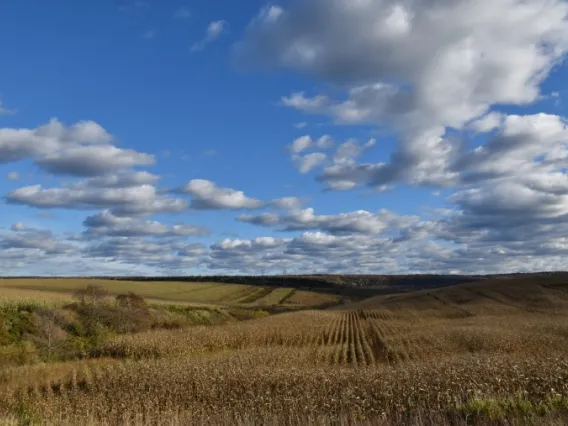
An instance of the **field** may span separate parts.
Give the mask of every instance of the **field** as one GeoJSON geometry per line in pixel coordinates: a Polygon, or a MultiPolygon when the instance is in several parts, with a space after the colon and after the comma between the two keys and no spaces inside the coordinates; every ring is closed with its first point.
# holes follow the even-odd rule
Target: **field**
{"type": "Polygon", "coordinates": [[[40,301],[49,300],[71,300],[73,292],[90,284],[102,286],[115,295],[130,292],[135,292],[150,301],[168,303],[176,303],[232,306],[237,305],[277,306],[281,304],[290,307],[300,307],[332,304],[338,300],[336,296],[323,293],[318,293],[290,288],[283,288],[212,282],[167,282],[90,279],[0,279],[0,300],[36,300],[40,301]],[[298,300],[285,300],[292,292],[298,300]]]}
{"type": "MultiPolygon", "coordinates": [[[[27,362],[0,370],[0,419],[9,424],[52,424],[133,425],[238,424],[370,424],[455,425],[478,424],[566,424],[568,416],[568,282],[563,276],[525,279],[487,280],[439,289],[376,297],[324,310],[303,310],[219,325],[160,329],[110,335],[92,345],[84,359],[71,359],[65,362],[27,362]]],[[[283,288],[269,292],[260,288],[239,301],[242,305],[306,303],[313,295],[283,288]]]]}

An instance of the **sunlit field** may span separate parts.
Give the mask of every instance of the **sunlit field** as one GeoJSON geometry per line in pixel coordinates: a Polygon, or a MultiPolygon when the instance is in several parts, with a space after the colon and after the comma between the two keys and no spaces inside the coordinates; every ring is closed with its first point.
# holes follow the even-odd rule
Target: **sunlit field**
{"type": "MultiPolygon", "coordinates": [[[[200,325],[111,333],[91,344],[79,358],[48,361],[39,354],[21,355],[23,362],[0,369],[0,413],[6,424],[90,424],[94,425],[277,424],[414,424],[418,425],[515,424],[565,424],[568,417],[568,284],[560,279],[529,282],[518,280],[462,285],[449,288],[373,298],[350,305],[323,310],[310,309],[268,316],[264,315],[210,325],[200,325]]],[[[275,304],[288,295],[284,288],[257,298],[275,304]]],[[[113,302],[100,300],[90,306],[101,317],[113,302]]],[[[54,324],[64,324],[66,320],[54,319],[54,324]]]]}
{"type": "Polygon", "coordinates": [[[291,307],[312,306],[334,303],[338,298],[332,295],[288,288],[264,287],[248,285],[200,282],[196,283],[188,282],[164,282],[91,279],[0,279],[0,300],[71,300],[73,292],[90,284],[102,286],[115,295],[130,292],[134,292],[149,300],[157,302],[220,305],[244,305],[267,306],[283,305],[291,307]]]}

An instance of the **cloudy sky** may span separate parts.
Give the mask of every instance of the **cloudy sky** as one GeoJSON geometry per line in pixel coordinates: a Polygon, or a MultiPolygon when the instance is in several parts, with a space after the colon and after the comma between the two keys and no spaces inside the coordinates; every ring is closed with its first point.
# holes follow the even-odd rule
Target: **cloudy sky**
{"type": "Polygon", "coordinates": [[[480,273],[568,269],[568,64],[568,0],[283,0],[279,3],[182,0],[100,0],[95,2],[23,0],[0,2],[0,244],[0,275],[321,273],[480,273]]]}

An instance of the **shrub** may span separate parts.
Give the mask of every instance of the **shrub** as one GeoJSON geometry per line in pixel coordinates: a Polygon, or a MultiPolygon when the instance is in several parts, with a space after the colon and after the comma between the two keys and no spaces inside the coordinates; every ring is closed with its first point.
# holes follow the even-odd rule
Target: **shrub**
{"type": "Polygon", "coordinates": [[[0,346],[0,366],[7,367],[12,366],[16,366],[35,363],[40,359],[38,351],[34,344],[28,341],[25,341],[15,344],[0,346]]]}

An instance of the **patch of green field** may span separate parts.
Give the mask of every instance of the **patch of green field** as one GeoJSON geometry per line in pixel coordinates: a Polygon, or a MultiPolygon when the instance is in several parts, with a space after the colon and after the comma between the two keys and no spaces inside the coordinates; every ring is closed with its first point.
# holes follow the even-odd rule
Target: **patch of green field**
{"type": "Polygon", "coordinates": [[[244,298],[240,300],[240,303],[247,304],[258,304],[255,302],[257,302],[273,291],[273,289],[268,287],[260,287],[256,289],[255,290],[255,291],[248,294],[244,298]]]}
{"type": "Polygon", "coordinates": [[[255,304],[260,305],[264,305],[268,306],[273,305],[278,305],[282,303],[294,289],[290,288],[276,288],[261,298],[255,301],[255,304]]]}

